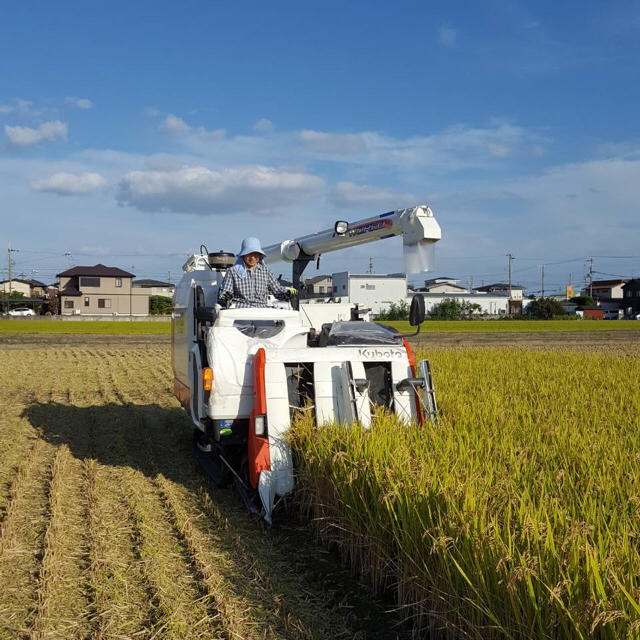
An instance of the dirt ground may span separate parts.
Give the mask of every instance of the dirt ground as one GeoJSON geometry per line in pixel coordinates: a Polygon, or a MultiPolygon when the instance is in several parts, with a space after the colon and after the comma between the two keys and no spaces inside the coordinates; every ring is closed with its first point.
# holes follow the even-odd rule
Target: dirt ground
{"type": "Polygon", "coordinates": [[[440,348],[489,347],[493,348],[510,347],[517,347],[531,349],[574,350],[605,351],[609,353],[632,354],[640,354],[640,330],[626,330],[628,331],[564,332],[487,333],[441,333],[437,334],[425,333],[409,339],[410,343],[421,349],[440,348]]]}
{"type": "MultiPolygon", "coordinates": [[[[622,352],[640,352],[640,329],[621,331],[609,331],[494,333],[425,333],[409,338],[409,342],[419,348],[514,347],[541,349],[568,349],[622,352]]],[[[94,347],[127,348],[157,346],[170,346],[170,336],[158,335],[87,335],[5,334],[0,336],[0,349],[11,349],[40,348],[44,346],[57,347],[94,347]]]]}

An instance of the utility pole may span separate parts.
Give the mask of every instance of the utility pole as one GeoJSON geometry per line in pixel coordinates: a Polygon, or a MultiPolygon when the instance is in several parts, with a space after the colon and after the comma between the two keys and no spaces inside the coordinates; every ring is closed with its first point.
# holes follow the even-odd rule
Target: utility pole
{"type": "Polygon", "coordinates": [[[368,274],[373,274],[374,272],[373,257],[370,257],[369,259],[369,263],[368,274]]]}
{"type": "Polygon", "coordinates": [[[589,259],[589,294],[592,299],[593,297],[593,259],[592,255],[589,259]]]}
{"type": "Polygon", "coordinates": [[[67,267],[70,268],[72,267],[72,253],[70,252],[65,252],[64,256],[67,258],[67,267]]]}
{"type": "Polygon", "coordinates": [[[10,301],[12,290],[12,280],[13,276],[12,271],[13,264],[12,254],[19,251],[16,249],[12,249],[9,247],[7,251],[8,275],[8,296],[6,287],[3,288],[4,293],[6,302],[5,305],[5,312],[8,313],[10,306],[10,301]]]}
{"type": "Polygon", "coordinates": [[[469,276],[469,292],[472,293],[473,293],[473,276],[469,276]]]}
{"type": "Polygon", "coordinates": [[[541,297],[544,298],[544,265],[545,264],[541,265],[541,297]]]}
{"type": "Polygon", "coordinates": [[[509,286],[508,293],[508,315],[511,315],[511,308],[512,286],[512,260],[514,259],[511,253],[507,254],[508,260],[508,288],[509,286]]]}

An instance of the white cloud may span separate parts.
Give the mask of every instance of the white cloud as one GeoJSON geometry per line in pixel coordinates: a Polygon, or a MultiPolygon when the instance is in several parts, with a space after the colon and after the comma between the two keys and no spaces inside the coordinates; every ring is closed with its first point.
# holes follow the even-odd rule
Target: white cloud
{"type": "Polygon", "coordinates": [[[38,117],[44,114],[44,109],[34,109],[32,101],[18,98],[13,100],[12,103],[0,104],[0,114],[7,115],[5,114],[14,113],[22,115],[20,116],[38,117]]]}
{"type": "Polygon", "coordinates": [[[261,118],[254,124],[253,129],[258,132],[262,133],[272,131],[274,128],[273,122],[266,118],[261,118]]]}
{"type": "Polygon", "coordinates": [[[487,143],[487,148],[489,152],[492,156],[499,157],[506,157],[509,153],[509,149],[506,145],[493,142],[487,143]]]}
{"type": "Polygon", "coordinates": [[[192,129],[184,120],[172,114],[168,114],[159,127],[160,131],[170,134],[183,134],[188,132],[192,129]]]}
{"type": "Polygon", "coordinates": [[[325,154],[340,155],[351,155],[356,154],[365,150],[366,146],[364,138],[364,134],[337,134],[311,130],[302,130],[299,135],[299,140],[308,150],[325,154]]]}
{"type": "Polygon", "coordinates": [[[386,208],[401,208],[415,204],[415,196],[408,194],[403,194],[395,192],[388,188],[365,185],[357,185],[353,183],[343,181],[336,184],[332,190],[330,197],[331,202],[337,207],[342,208],[349,208],[361,206],[371,206],[377,209],[386,208]]]}
{"type": "Polygon", "coordinates": [[[61,172],[55,174],[44,180],[32,182],[32,190],[39,192],[53,193],[64,196],[75,196],[88,194],[106,185],[106,181],[100,174],[87,172],[80,174],[73,174],[61,172]]]}
{"type": "Polygon", "coordinates": [[[286,171],[258,165],[215,170],[200,166],[188,166],[174,171],[135,171],[127,173],[120,182],[117,198],[119,204],[132,206],[142,211],[159,212],[193,213],[208,215],[226,214],[238,212],[266,213],[290,206],[320,194],[324,187],[324,181],[316,176],[304,173],[286,171]]]}
{"type": "Polygon", "coordinates": [[[57,120],[42,123],[37,129],[26,127],[17,126],[13,127],[6,125],[4,128],[9,144],[15,147],[28,147],[46,141],[66,140],[68,131],[67,124],[57,120]]]}
{"type": "Polygon", "coordinates": [[[80,98],[71,96],[65,98],[66,103],[70,104],[78,108],[85,110],[92,108],[94,105],[92,101],[86,98],[80,98]]]}
{"type": "Polygon", "coordinates": [[[222,128],[211,130],[207,130],[203,127],[198,127],[193,130],[194,135],[198,140],[206,142],[209,141],[222,140],[226,135],[226,130],[222,128]]]}
{"type": "Polygon", "coordinates": [[[201,126],[197,127],[193,127],[181,118],[172,114],[168,114],[159,126],[159,130],[164,133],[182,137],[196,143],[207,143],[213,141],[218,141],[224,138],[226,134],[226,130],[222,128],[212,130],[208,130],[201,126]]]}
{"type": "Polygon", "coordinates": [[[363,132],[343,134],[306,130],[298,133],[298,139],[305,157],[352,164],[406,169],[427,167],[432,171],[441,174],[453,170],[472,167],[486,168],[489,160],[495,162],[507,155],[520,154],[529,155],[536,152],[533,145],[540,147],[545,141],[540,134],[506,123],[497,122],[491,126],[482,128],[473,128],[463,125],[458,125],[430,135],[405,138],[395,138],[375,132],[363,132]]]}
{"type": "Polygon", "coordinates": [[[438,35],[440,43],[445,47],[452,48],[456,46],[457,40],[457,31],[449,26],[443,25],[439,29],[438,35]]]}

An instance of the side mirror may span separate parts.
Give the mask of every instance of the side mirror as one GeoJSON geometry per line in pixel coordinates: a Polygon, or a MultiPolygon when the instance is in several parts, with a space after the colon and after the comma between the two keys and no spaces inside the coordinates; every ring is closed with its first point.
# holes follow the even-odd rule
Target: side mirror
{"type": "Polygon", "coordinates": [[[423,295],[419,293],[414,295],[411,304],[409,314],[409,322],[411,326],[418,326],[424,321],[425,317],[425,304],[423,295]]]}

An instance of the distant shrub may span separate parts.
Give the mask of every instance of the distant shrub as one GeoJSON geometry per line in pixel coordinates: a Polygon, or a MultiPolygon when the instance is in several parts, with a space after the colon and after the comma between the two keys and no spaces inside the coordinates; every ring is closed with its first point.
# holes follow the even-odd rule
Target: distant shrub
{"type": "Polygon", "coordinates": [[[578,306],[592,306],[594,303],[593,297],[585,295],[575,296],[570,299],[572,303],[578,306]]]}
{"type": "Polygon", "coordinates": [[[401,320],[408,320],[409,316],[409,306],[405,300],[402,300],[397,303],[391,303],[389,309],[378,314],[377,319],[390,321],[401,320]]]}
{"type": "Polygon", "coordinates": [[[149,313],[152,315],[169,315],[171,312],[172,299],[164,296],[150,296],[149,301],[149,313]]]}
{"type": "Polygon", "coordinates": [[[546,320],[563,317],[567,315],[565,310],[561,303],[552,298],[544,298],[540,297],[532,301],[527,307],[525,311],[525,316],[529,319],[546,319],[546,320]]]}
{"type": "Polygon", "coordinates": [[[436,305],[431,314],[434,319],[443,320],[458,320],[471,317],[474,313],[478,313],[482,310],[479,304],[466,301],[462,301],[452,298],[445,298],[440,304],[436,305]]]}

